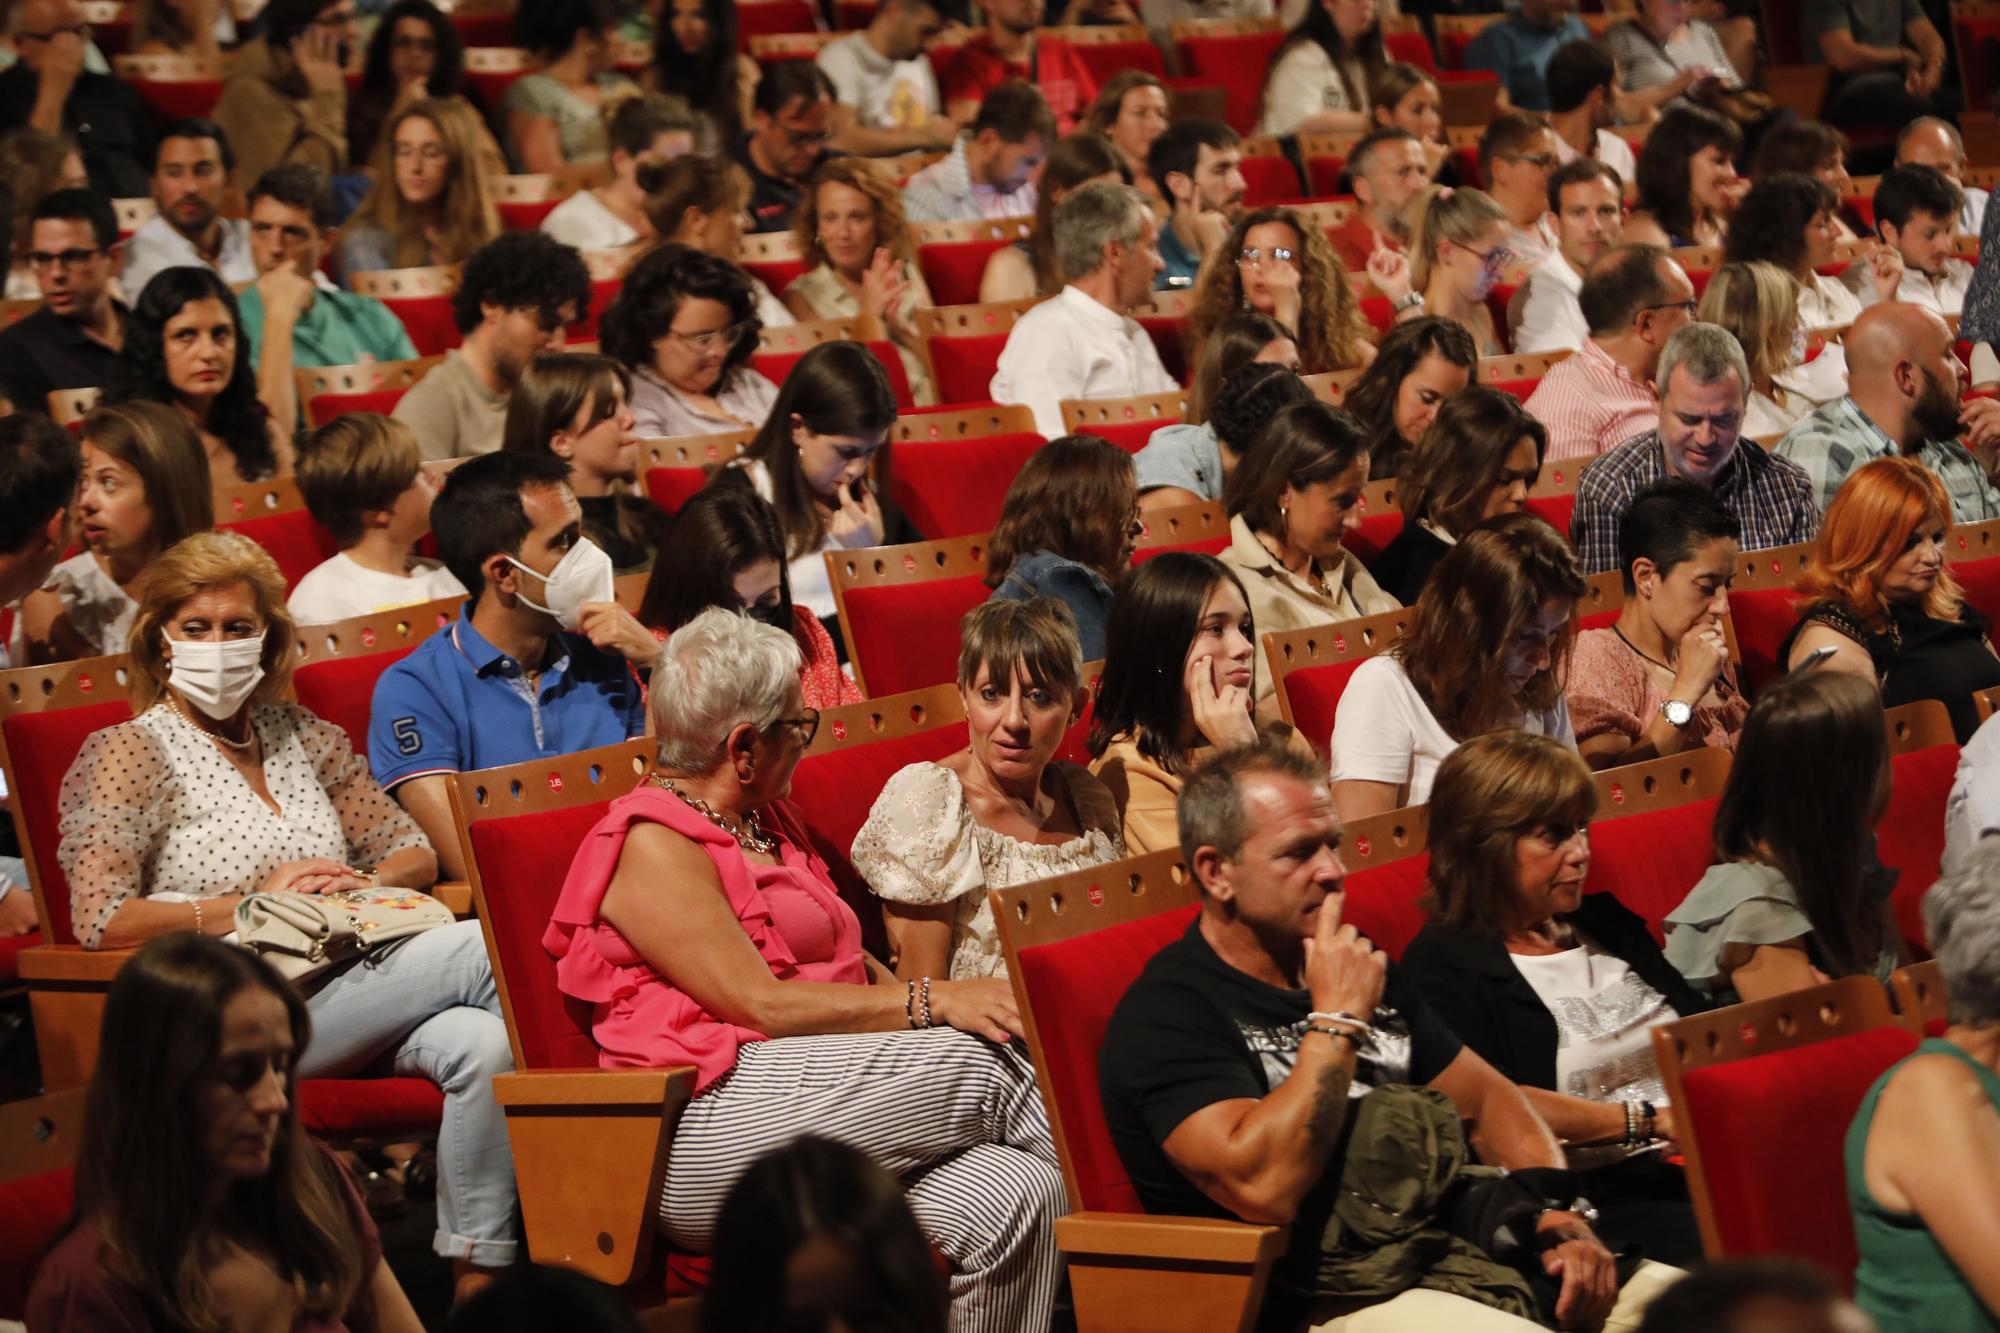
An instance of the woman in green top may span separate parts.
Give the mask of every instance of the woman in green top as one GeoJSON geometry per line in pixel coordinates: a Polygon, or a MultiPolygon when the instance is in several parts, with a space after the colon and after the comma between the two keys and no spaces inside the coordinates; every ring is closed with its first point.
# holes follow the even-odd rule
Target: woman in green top
{"type": "Polygon", "coordinates": [[[2000,842],[1987,838],[1958,873],[1938,881],[1923,900],[1925,925],[1947,988],[1947,1028],[1883,1074],[1861,1103],[1845,1144],[1846,1175],[1858,1249],[1855,1299],[1883,1330],[2000,1330],[2000,1200],[2000,990],[2000,842]]]}
{"type": "Polygon", "coordinates": [[[1890,788],[1886,735],[1879,695],[1867,679],[1825,669],[1810,669],[1767,686],[1748,715],[1714,823],[1716,863],[1666,919],[1665,955],[1690,983],[1722,1004],[1761,999],[1863,972],[1885,980],[1901,956],[1901,941],[1888,900],[1897,875],[1876,861],[1873,829],[1886,808],[1890,788]]]}

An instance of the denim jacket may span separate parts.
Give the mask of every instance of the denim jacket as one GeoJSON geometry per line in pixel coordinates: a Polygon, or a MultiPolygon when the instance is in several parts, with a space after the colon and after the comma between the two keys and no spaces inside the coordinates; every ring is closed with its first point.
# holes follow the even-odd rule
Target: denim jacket
{"type": "Polygon", "coordinates": [[[1081,659],[1086,662],[1101,661],[1105,652],[1105,623],[1113,592],[1101,575],[1087,566],[1046,550],[1039,550],[1017,560],[989,599],[1025,600],[1037,597],[1055,598],[1068,605],[1075,619],[1081,659]]]}

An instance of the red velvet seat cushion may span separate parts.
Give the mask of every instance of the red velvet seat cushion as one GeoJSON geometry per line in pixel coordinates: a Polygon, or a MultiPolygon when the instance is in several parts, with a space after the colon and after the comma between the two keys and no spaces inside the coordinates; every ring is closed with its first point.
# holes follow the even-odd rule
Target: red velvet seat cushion
{"type": "Polygon", "coordinates": [[[1231,539],[1226,530],[1221,535],[1183,543],[1149,546],[1134,551],[1131,563],[1134,567],[1169,551],[1184,551],[1219,556],[1231,545],[1231,539]]]}
{"type": "MultiPolygon", "coordinates": [[[[441,354],[459,345],[462,337],[455,322],[452,297],[448,295],[404,298],[381,298],[383,302],[404,326],[419,357],[441,354]]],[[[468,73],[467,82],[476,82],[483,76],[468,73]]],[[[489,99],[486,105],[498,105],[498,99],[489,99]]]]}
{"type": "Polygon", "coordinates": [[[986,238],[977,240],[927,243],[919,246],[917,257],[920,271],[936,305],[941,306],[977,303],[985,266],[994,252],[1010,244],[1010,240],[986,238]]]}
{"type": "Polygon", "coordinates": [[[1124,69],[1136,69],[1163,79],[1166,73],[1162,56],[1158,47],[1148,40],[1076,44],[1073,48],[1081,62],[1101,86],[1124,69]]]}
{"type": "MultiPolygon", "coordinates": [[[[1117,1003],[1155,953],[1183,934],[1199,909],[1192,905],[1021,952],[1018,981],[1037,1020],[1043,1055],[1044,1093],[1054,1104],[1065,1134],[1080,1193],[1074,1204],[1078,1209],[1133,1213],[1143,1210],[1109,1134],[1099,1086],[1098,1057],[1106,1029],[1117,1003]]],[[[1122,882],[1103,885],[1104,893],[1130,892],[1122,882]]]]}
{"type": "Polygon", "coordinates": [[[1921,913],[1922,899],[1938,876],[1944,844],[1945,807],[1958,764],[1959,746],[1940,745],[1893,758],[1891,796],[1888,808],[1876,828],[1880,861],[1900,872],[1891,900],[1904,937],[1920,948],[1928,949],[1921,913]]]}
{"type": "Polygon", "coordinates": [[[673,514],[706,485],[708,474],[702,467],[654,467],[646,470],[644,477],[648,495],[652,502],[668,514],[673,514]]]}
{"type": "Polygon", "coordinates": [[[991,383],[1007,338],[1005,332],[946,337],[932,337],[928,343],[934,378],[940,403],[965,404],[990,401],[991,383]]]}
{"type": "Polygon", "coordinates": [[[137,95],[159,118],[162,125],[189,118],[207,119],[212,116],[222,94],[222,81],[218,79],[166,80],[131,78],[126,81],[137,95]]]}
{"type": "Polygon", "coordinates": [[[845,594],[843,614],[868,694],[877,697],[949,682],[956,678],[960,639],[959,623],[966,613],[986,600],[990,591],[981,576],[972,575],[914,583],[849,589],[845,594]]]}
{"type": "Polygon", "coordinates": [[[1425,923],[1425,915],[1417,904],[1426,886],[1428,855],[1418,854],[1379,866],[1350,872],[1345,880],[1342,922],[1353,925],[1393,959],[1399,959],[1425,923]]]}
{"type": "Polygon", "coordinates": [[[1240,133],[1250,134],[1256,128],[1263,76],[1285,34],[1279,31],[1238,35],[1189,37],[1177,41],[1183,76],[1222,85],[1226,95],[1224,119],[1240,133]]]}
{"type": "Polygon", "coordinates": [[[1383,44],[1389,60],[1412,64],[1432,74],[1437,73],[1437,63],[1430,44],[1421,31],[1411,32],[1383,33],[1383,44]]]}
{"type": "MultiPolygon", "coordinates": [[[[88,736],[96,731],[131,719],[131,709],[122,697],[109,702],[40,713],[22,714],[6,719],[3,725],[14,771],[13,799],[33,850],[56,943],[75,943],[71,927],[69,887],[56,856],[59,844],[57,807],[62,779],[88,736]]],[[[107,693],[117,692],[116,681],[103,683],[107,693]]]]}
{"type": "Polygon", "coordinates": [[[1991,620],[2000,621],[2000,556],[1954,563],[1949,569],[1953,579],[1958,583],[1966,601],[1991,620]]]}
{"type": "Polygon", "coordinates": [[[759,0],[755,2],[736,5],[739,51],[748,53],[750,36],[812,32],[817,26],[813,7],[805,0],[759,0]]]}
{"type": "Polygon", "coordinates": [[[357,753],[366,755],[373,692],[383,672],[415,650],[415,643],[408,647],[356,657],[336,658],[301,666],[294,673],[294,687],[298,702],[313,714],[344,729],[357,753]]]}
{"type": "Polygon", "coordinates": [[[312,395],[306,402],[307,418],[314,428],[321,426],[348,412],[390,414],[407,390],[399,387],[358,393],[325,393],[312,395]]]}
{"type": "Polygon", "coordinates": [[[1390,510],[1382,513],[1364,514],[1358,526],[1343,536],[1342,543],[1367,565],[1372,565],[1400,533],[1404,520],[1400,510],[1390,510]]]}
{"type": "Polygon", "coordinates": [[[1177,424],[1179,418],[1160,417],[1125,420],[1108,423],[1092,423],[1080,432],[1101,438],[1129,453],[1136,454],[1146,446],[1154,432],[1166,426],[1177,424]]]}
{"type": "Polygon", "coordinates": [[[28,1294],[41,1256],[68,1220],[74,1201],[74,1172],[69,1167],[0,1183],[0,1319],[19,1321],[24,1318],[28,1294]]]}
{"type": "Polygon", "coordinates": [[[1044,441],[1035,433],[1011,433],[977,438],[897,442],[890,446],[889,470],[891,498],[925,538],[934,540],[991,531],[998,521],[1005,492],[1021,468],[1044,441]]]}
{"type": "Polygon", "coordinates": [[[1247,208],[1294,201],[1302,197],[1299,177],[1290,160],[1282,156],[1259,155],[1242,157],[1241,168],[1247,185],[1243,203],[1247,208]]]}
{"type": "Polygon", "coordinates": [[[1645,919],[1656,940],[1663,940],[1662,922],[1682,901],[1713,863],[1712,828],[1718,801],[1711,799],[1671,808],[1619,817],[1616,788],[1611,801],[1601,807],[1590,831],[1592,857],[1586,887],[1590,891],[1609,891],[1632,912],[1645,919]]]}
{"type": "Polygon", "coordinates": [[[1575,501],[1574,492],[1545,497],[1529,497],[1526,503],[1528,511],[1537,515],[1566,537],[1570,533],[1575,501]]]}
{"type": "Polygon", "coordinates": [[[1753,693],[1783,673],[1777,658],[1778,649],[1797,622],[1796,596],[1788,587],[1732,591],[1728,597],[1731,618],[1741,656],[1742,675],[1746,687],[1753,693]]]}
{"type": "Polygon", "coordinates": [[[334,537],[303,509],[286,513],[249,517],[235,522],[219,514],[219,527],[250,537],[272,555],[284,577],[289,592],[311,570],[338,553],[339,547],[334,537]]]}
{"type": "Polygon", "coordinates": [[[1831,1276],[1850,1286],[1857,1257],[1843,1161],[1843,1142],[1862,1096],[1884,1070],[1913,1051],[1919,1038],[1901,1027],[1884,1027],[1802,1047],[1689,1071],[1684,1078],[1685,1101],[1677,1109],[1682,1124],[1693,1127],[1726,1258],[1778,1254],[1809,1259],[1831,1276]]]}
{"type": "Polygon", "coordinates": [[[504,230],[531,231],[539,229],[543,221],[563,201],[559,199],[500,202],[496,207],[504,230]]]}
{"type": "Polygon", "coordinates": [[[337,1143],[361,1139],[395,1143],[437,1134],[443,1111],[443,1095],[437,1086],[426,1079],[410,1077],[336,1078],[304,1080],[299,1085],[300,1121],[311,1135],[337,1143]]]}
{"type": "MultiPolygon", "coordinates": [[[[1178,383],[1185,384],[1188,377],[1187,353],[1185,343],[1185,319],[1180,317],[1142,316],[1136,319],[1152,340],[1166,373],[1178,383]]],[[[1163,421],[1156,424],[1170,424],[1163,421]]]]}
{"type": "MultiPolygon", "coordinates": [[[[1284,679],[1284,689],[1289,702],[1294,726],[1323,758],[1328,755],[1338,704],[1348,682],[1366,657],[1288,672],[1284,679]]],[[[1259,662],[1259,670],[1268,669],[1268,662],[1259,662]]]]}

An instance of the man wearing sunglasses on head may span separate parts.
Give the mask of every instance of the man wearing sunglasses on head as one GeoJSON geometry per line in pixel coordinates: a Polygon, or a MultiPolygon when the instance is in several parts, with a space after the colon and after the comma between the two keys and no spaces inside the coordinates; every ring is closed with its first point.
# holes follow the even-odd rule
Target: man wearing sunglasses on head
{"type": "Polygon", "coordinates": [[[147,193],[148,167],[153,151],[152,119],[131,86],[111,75],[92,41],[91,29],[79,0],[20,0],[10,15],[9,29],[19,62],[0,73],[0,125],[23,126],[72,139],[81,150],[92,187],[113,198],[142,196],[147,193]]]}
{"type": "Polygon", "coordinates": [[[590,307],[590,279],[578,252],[538,231],[505,232],[467,259],[454,300],[454,318],[463,341],[400,399],[392,415],[415,431],[425,460],[434,461],[494,452],[500,447],[509,397],[529,362],[540,352],[561,350],[567,328],[590,307]]]}
{"type": "Polygon", "coordinates": [[[273,0],[265,11],[266,33],[244,45],[232,64],[214,115],[236,153],[231,185],[245,190],[269,169],[282,163],[300,162],[339,176],[349,165],[346,125],[347,93],[343,70],[360,38],[355,0],[273,0]]]}

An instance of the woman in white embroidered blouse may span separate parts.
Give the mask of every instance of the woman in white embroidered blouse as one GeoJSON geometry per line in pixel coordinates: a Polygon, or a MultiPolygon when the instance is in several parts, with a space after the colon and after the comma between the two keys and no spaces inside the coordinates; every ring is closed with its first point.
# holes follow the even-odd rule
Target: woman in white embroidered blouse
{"type": "MultiPolygon", "coordinates": [[[[134,720],[91,735],[61,784],[59,861],[69,880],[75,936],[86,949],[125,948],[180,930],[226,935],[242,894],[267,891],[323,893],[382,886],[426,890],[436,878],[437,860],[419,827],[377,787],[343,731],[282,699],[294,654],[294,628],[286,610],[282,575],[264,549],[239,534],[207,531],[180,542],[155,561],[143,583],[130,654],[134,720]]],[[[430,1078],[447,1097],[439,1137],[438,1252],[460,1262],[460,1297],[512,1262],[514,1191],[505,1125],[492,1096],[491,1079],[512,1065],[482,936],[476,923],[463,922],[419,934],[303,983],[316,1034],[299,1076],[340,1078],[387,1059],[399,1073],[430,1078]]]]}
{"type": "Polygon", "coordinates": [[[1007,974],[986,892],[1116,860],[1122,855],[1117,807],[1106,788],[1082,766],[1052,758],[1086,699],[1072,616],[1065,605],[1052,599],[986,602],[965,618],[958,681],[968,720],[969,746],[941,762],[910,764],[887,782],[853,844],[852,861],[883,903],[893,963],[899,978],[1003,976],[1007,974]]]}

